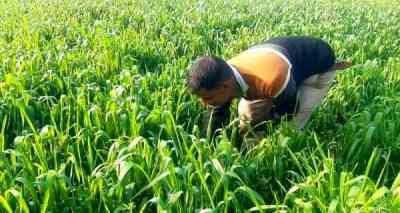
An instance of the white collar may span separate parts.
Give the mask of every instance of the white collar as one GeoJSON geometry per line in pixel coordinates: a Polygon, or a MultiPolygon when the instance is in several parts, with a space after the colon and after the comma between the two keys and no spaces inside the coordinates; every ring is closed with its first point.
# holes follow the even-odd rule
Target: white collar
{"type": "Polygon", "coordinates": [[[247,91],[249,87],[239,72],[233,65],[229,64],[228,65],[230,66],[233,73],[236,81],[239,85],[240,89],[242,93],[241,95],[245,96],[247,91]]]}

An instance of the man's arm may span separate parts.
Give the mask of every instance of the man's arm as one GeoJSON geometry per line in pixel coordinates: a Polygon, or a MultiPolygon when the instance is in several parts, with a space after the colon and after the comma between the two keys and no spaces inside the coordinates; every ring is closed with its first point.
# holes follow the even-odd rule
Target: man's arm
{"type": "Polygon", "coordinates": [[[238,108],[238,112],[240,120],[239,129],[240,127],[240,135],[244,136],[248,131],[248,127],[259,125],[261,123],[271,119],[271,113],[272,103],[273,99],[269,98],[267,99],[266,99],[250,101],[243,99],[239,102],[238,108]]]}

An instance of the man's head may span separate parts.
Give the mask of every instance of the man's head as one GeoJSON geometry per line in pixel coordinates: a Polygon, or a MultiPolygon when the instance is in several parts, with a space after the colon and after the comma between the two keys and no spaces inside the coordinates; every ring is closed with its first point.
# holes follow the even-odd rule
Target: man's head
{"type": "Polygon", "coordinates": [[[200,57],[193,63],[187,76],[187,85],[191,93],[192,93],[200,97],[203,104],[208,105],[215,106],[219,106],[231,101],[237,94],[237,85],[230,67],[223,59],[213,56],[204,56],[200,57]]]}

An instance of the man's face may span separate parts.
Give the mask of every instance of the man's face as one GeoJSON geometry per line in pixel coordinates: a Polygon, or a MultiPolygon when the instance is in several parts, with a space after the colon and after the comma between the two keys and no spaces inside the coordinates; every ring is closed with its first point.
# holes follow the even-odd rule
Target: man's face
{"type": "Polygon", "coordinates": [[[202,89],[195,93],[195,95],[199,96],[203,105],[208,106],[220,106],[231,101],[235,97],[236,93],[236,88],[234,82],[233,82],[229,79],[222,83],[222,85],[214,89],[208,90],[206,89],[202,89]]]}

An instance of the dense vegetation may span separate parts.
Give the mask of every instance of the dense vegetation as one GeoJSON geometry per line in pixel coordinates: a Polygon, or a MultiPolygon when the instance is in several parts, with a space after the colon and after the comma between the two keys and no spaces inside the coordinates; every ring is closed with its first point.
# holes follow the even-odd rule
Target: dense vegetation
{"type": "Polygon", "coordinates": [[[349,212],[396,212],[400,207],[400,58],[400,6],[393,1],[335,1],[315,0],[292,1],[152,0],[70,0],[5,0],[0,2],[0,212],[152,212],[156,211],[183,212],[281,211],[349,212]],[[335,48],[338,58],[351,60],[357,65],[340,73],[322,106],[314,114],[304,133],[293,130],[286,123],[265,129],[265,136],[253,146],[246,146],[247,138],[242,144],[234,137],[236,130],[236,112],[231,117],[231,123],[214,138],[201,138],[198,125],[205,110],[185,89],[185,74],[192,61],[199,55],[213,54],[228,58],[252,45],[276,35],[311,35],[323,38],[335,48]]]}

